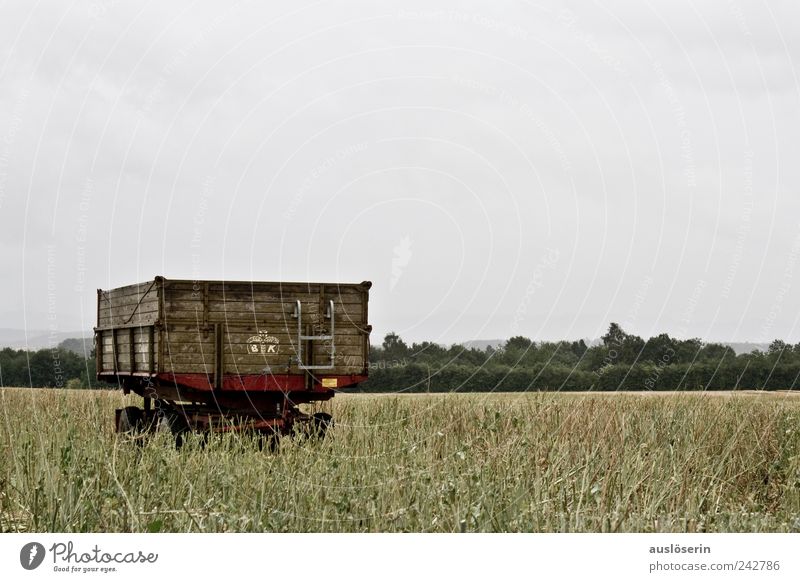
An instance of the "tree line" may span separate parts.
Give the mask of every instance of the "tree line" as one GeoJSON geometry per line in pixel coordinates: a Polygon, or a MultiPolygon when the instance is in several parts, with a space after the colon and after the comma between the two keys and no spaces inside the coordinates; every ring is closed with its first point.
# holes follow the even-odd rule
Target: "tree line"
{"type": "Polygon", "coordinates": [[[8,348],[0,349],[0,386],[25,386],[41,388],[90,388],[99,387],[96,378],[96,364],[93,357],[86,358],[60,345],[56,347],[31,351],[8,348]]]}
{"type": "MultiPolygon", "coordinates": [[[[668,390],[795,389],[800,378],[800,344],[792,345],[780,340],[772,341],[767,350],[737,355],[729,346],[692,339],[677,339],[663,334],[647,339],[625,332],[617,323],[612,323],[598,345],[588,346],[585,341],[535,342],[523,336],[511,337],[502,347],[481,349],[456,345],[447,347],[431,342],[406,344],[396,333],[388,333],[380,346],[371,345],[368,381],[358,386],[357,390],[372,392],[414,392],[559,390],[563,391],[668,390]]],[[[0,350],[0,386],[22,386],[60,388],[104,388],[110,385],[96,381],[94,355],[86,358],[70,349],[63,341],[57,348],[30,351],[7,348],[0,350]]]]}
{"type": "Polygon", "coordinates": [[[767,350],[737,355],[730,347],[715,343],[705,343],[698,338],[681,340],[663,334],[647,339],[625,332],[617,323],[612,323],[598,345],[588,346],[585,341],[535,342],[523,336],[512,337],[500,348],[475,349],[457,345],[447,348],[431,342],[407,344],[395,332],[386,335],[381,346],[373,346],[370,355],[370,379],[358,388],[365,391],[398,390],[412,392],[560,390],[564,391],[667,390],[795,389],[800,371],[800,344],[792,345],[780,340],[773,341],[767,350]]]}

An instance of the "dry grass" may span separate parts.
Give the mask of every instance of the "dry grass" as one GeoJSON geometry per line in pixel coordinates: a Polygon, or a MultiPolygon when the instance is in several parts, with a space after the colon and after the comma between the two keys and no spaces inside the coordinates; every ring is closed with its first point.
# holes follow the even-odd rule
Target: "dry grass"
{"type": "Polygon", "coordinates": [[[0,391],[0,531],[707,531],[800,531],[800,399],[787,395],[629,395],[543,394],[379,396],[341,395],[334,400],[333,412],[338,424],[332,436],[321,443],[284,439],[279,455],[259,452],[250,436],[216,436],[205,449],[194,439],[177,452],[162,434],[137,448],[112,433],[113,408],[138,402],[119,393],[7,389],[0,391]]]}

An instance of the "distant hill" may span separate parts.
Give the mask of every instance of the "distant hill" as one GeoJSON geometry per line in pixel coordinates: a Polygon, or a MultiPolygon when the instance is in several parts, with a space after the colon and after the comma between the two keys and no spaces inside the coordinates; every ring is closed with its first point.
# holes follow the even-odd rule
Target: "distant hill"
{"type": "Polygon", "coordinates": [[[731,348],[737,355],[746,353],[750,353],[756,350],[766,352],[770,344],[768,343],[740,342],[735,342],[731,343],[725,343],[721,344],[731,348]]]}
{"type": "Polygon", "coordinates": [[[88,359],[91,355],[92,350],[94,346],[93,343],[93,338],[69,338],[64,340],[58,344],[59,348],[66,350],[88,359]]]}
{"type": "Polygon", "coordinates": [[[0,349],[5,347],[34,350],[56,347],[65,342],[70,342],[66,348],[79,354],[83,352],[82,345],[79,349],[77,342],[83,343],[85,341],[89,346],[90,351],[93,340],[93,332],[69,331],[52,333],[47,330],[36,329],[26,330],[7,328],[0,328],[0,349]]]}

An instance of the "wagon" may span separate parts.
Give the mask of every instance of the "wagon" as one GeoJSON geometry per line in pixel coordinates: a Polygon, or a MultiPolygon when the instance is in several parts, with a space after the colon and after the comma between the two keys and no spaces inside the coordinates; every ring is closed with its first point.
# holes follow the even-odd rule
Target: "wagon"
{"type": "Polygon", "coordinates": [[[159,276],[150,281],[97,292],[97,326],[94,331],[97,379],[116,384],[126,393],[135,393],[143,398],[142,407],[126,407],[115,411],[116,431],[145,433],[166,427],[180,442],[187,431],[231,431],[252,430],[262,435],[290,434],[298,423],[322,434],[333,423],[330,414],[302,412],[299,405],[328,400],[339,390],[367,380],[369,351],[368,294],[372,283],[335,283],[172,280],[159,276]]]}

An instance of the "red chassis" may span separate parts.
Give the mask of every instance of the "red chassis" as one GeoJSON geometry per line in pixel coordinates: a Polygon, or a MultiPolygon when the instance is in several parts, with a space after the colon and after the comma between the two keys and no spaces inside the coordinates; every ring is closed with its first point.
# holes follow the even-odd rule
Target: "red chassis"
{"type": "Polygon", "coordinates": [[[142,431],[154,429],[162,418],[176,436],[188,431],[231,431],[250,430],[270,434],[289,434],[297,421],[310,421],[316,425],[314,429],[324,431],[331,420],[329,415],[321,413],[311,416],[300,412],[298,405],[309,402],[330,400],[338,389],[364,382],[368,378],[362,375],[328,376],[322,379],[299,375],[225,375],[222,379],[221,388],[215,389],[206,374],[119,374],[100,374],[100,380],[119,383],[126,395],[132,392],[144,397],[144,409],[133,407],[116,410],[115,423],[118,432],[142,431]]]}

